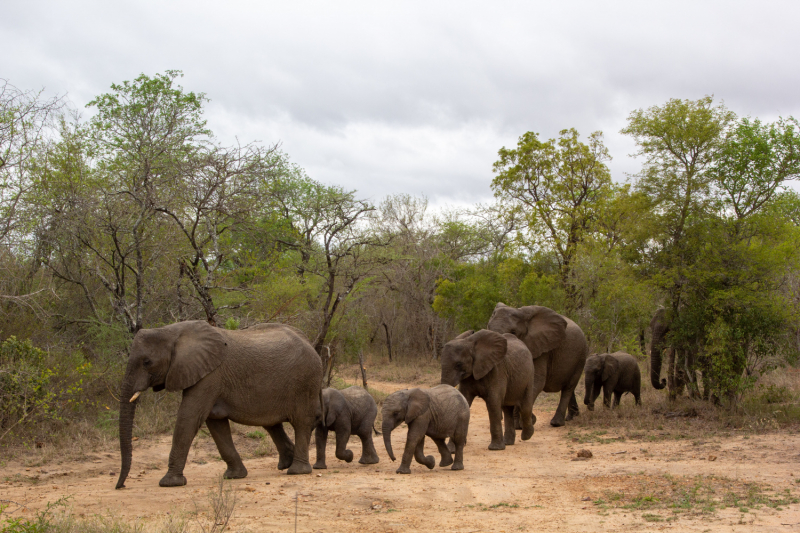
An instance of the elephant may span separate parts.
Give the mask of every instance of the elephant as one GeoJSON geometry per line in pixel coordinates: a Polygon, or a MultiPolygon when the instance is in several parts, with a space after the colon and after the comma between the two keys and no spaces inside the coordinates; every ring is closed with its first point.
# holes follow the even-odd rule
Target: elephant
{"type": "Polygon", "coordinates": [[[609,354],[593,354],[587,358],[585,365],[585,394],[584,403],[591,412],[594,408],[594,403],[602,388],[603,394],[603,404],[607,407],[615,408],[619,404],[621,396],[628,391],[634,395],[636,405],[641,405],[641,376],[638,361],[630,354],[619,351],[609,354]]]}
{"type": "Polygon", "coordinates": [[[509,334],[504,335],[484,329],[477,332],[467,331],[445,344],[441,357],[441,382],[458,387],[470,407],[476,396],[484,399],[489,414],[491,439],[488,450],[501,450],[515,442],[514,407],[519,404],[522,424],[522,440],[529,440],[534,432],[532,409],[534,396],[534,366],[530,351],[519,339],[509,334]],[[505,434],[503,430],[503,418],[505,418],[505,434]]]}
{"type": "Polygon", "coordinates": [[[224,478],[245,478],[247,471],[233,443],[229,421],[247,425],[263,426],[274,441],[279,454],[278,468],[292,474],[311,474],[308,449],[315,422],[321,415],[321,391],[322,369],[320,358],[301,330],[282,324],[264,324],[241,330],[226,330],[214,327],[201,319],[138,331],[134,337],[121,387],[119,432],[122,466],[116,488],[122,488],[129,472],[132,459],[132,426],[138,398],[145,389],[183,391],[173,436],[167,472],[158,484],[163,487],[185,485],[184,468],[192,442],[201,425],[205,423],[227,467],[224,478]],[[283,422],[289,422],[295,430],[295,444],[290,440],[283,427],[283,422]]]}
{"type": "Polygon", "coordinates": [[[665,338],[669,330],[670,323],[666,318],[666,311],[662,308],[657,311],[650,323],[651,335],[650,366],[650,374],[651,384],[654,389],[664,389],[667,384],[667,380],[663,379],[659,382],[662,364],[662,354],[665,347],[665,338]]]}
{"type": "Polygon", "coordinates": [[[351,433],[360,437],[362,445],[362,453],[359,463],[364,464],[375,464],[379,462],[379,458],[375,449],[372,437],[373,426],[377,413],[377,406],[371,395],[361,387],[353,386],[340,391],[333,388],[326,388],[322,390],[323,412],[322,418],[317,424],[315,431],[316,450],[317,454],[313,469],[326,469],[326,447],[329,429],[336,433],[336,457],[349,463],[353,460],[353,452],[346,448],[351,433]]]}
{"type": "Polygon", "coordinates": [[[496,305],[488,324],[487,329],[503,334],[509,333],[515,336],[526,345],[533,359],[534,371],[534,381],[533,398],[534,403],[540,392],[560,392],[560,402],[550,423],[554,427],[564,426],[566,422],[579,414],[578,404],[574,392],[582,373],[588,351],[588,346],[583,332],[579,326],[571,320],[546,307],[541,306],[509,307],[501,302],[496,305]]]}
{"type": "Polygon", "coordinates": [[[392,393],[384,400],[382,410],[382,430],[385,446],[390,459],[395,462],[391,441],[391,432],[404,421],[408,426],[407,439],[400,467],[395,472],[399,474],[410,474],[410,467],[412,456],[421,464],[433,469],[435,465],[434,456],[424,456],[424,442],[426,436],[430,437],[436,445],[441,455],[440,467],[451,465],[451,470],[463,470],[463,450],[467,437],[470,415],[469,405],[463,395],[450,385],[438,385],[429,389],[405,389],[392,393]],[[455,461],[445,442],[449,436],[455,445],[455,461]]]}

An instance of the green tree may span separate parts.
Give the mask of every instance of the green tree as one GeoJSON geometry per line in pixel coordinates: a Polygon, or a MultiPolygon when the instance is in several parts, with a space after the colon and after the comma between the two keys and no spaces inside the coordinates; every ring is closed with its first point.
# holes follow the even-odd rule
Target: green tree
{"type": "Polygon", "coordinates": [[[575,129],[561,130],[558,140],[540,141],[537,133],[529,132],[520,137],[516,149],[502,148],[494,165],[495,177],[491,184],[496,196],[509,203],[510,209],[520,214],[527,222],[534,245],[551,250],[558,264],[561,286],[567,298],[567,312],[580,309],[583,305],[579,288],[572,277],[578,246],[591,232],[601,205],[613,191],[609,170],[605,163],[610,157],[602,141],[602,135],[599,131],[589,135],[588,144],[579,141],[579,134],[575,129]]]}

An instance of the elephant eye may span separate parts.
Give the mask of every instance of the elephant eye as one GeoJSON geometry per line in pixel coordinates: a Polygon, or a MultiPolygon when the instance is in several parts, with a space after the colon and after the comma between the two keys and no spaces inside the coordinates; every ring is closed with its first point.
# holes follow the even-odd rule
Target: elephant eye
{"type": "Polygon", "coordinates": [[[464,370],[464,366],[463,363],[459,362],[458,361],[455,365],[455,369],[459,371],[463,371],[464,370]]]}
{"type": "Polygon", "coordinates": [[[143,365],[145,368],[149,368],[151,365],[152,367],[152,362],[148,359],[146,359],[143,361],[143,365]]]}

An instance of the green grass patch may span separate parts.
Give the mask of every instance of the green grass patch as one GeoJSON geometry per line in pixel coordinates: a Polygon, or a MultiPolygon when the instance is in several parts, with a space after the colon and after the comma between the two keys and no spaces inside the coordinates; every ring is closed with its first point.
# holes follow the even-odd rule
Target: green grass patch
{"type": "Polygon", "coordinates": [[[800,501],[790,490],[777,491],[765,484],[735,480],[718,476],[699,476],[691,477],[666,475],[657,477],[650,477],[642,475],[629,476],[612,481],[612,485],[633,487],[622,491],[605,491],[601,497],[594,500],[594,504],[601,509],[622,509],[634,511],[669,510],[675,514],[701,515],[714,513],[719,510],[727,508],[737,508],[743,512],[764,507],[776,509],[800,501]]]}

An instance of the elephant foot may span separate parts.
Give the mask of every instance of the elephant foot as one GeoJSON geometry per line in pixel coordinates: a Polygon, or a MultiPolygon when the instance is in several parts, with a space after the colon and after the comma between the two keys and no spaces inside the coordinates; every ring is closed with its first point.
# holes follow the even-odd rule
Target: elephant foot
{"type": "Polygon", "coordinates": [[[451,470],[462,470],[464,469],[463,462],[454,462],[451,468],[451,470]]]}
{"type": "Polygon", "coordinates": [[[377,455],[367,456],[361,455],[363,456],[359,459],[359,463],[367,465],[371,464],[375,464],[379,463],[379,458],[377,455]]]}
{"type": "Polygon", "coordinates": [[[290,467],[293,463],[293,459],[294,459],[293,455],[285,454],[287,455],[279,455],[279,459],[277,468],[280,470],[284,470],[290,467]]]}
{"type": "Polygon", "coordinates": [[[248,472],[244,465],[241,465],[233,468],[229,467],[228,468],[223,475],[223,479],[238,479],[245,478],[248,474],[248,472]]]}
{"type": "Polygon", "coordinates": [[[565,421],[561,418],[554,417],[550,422],[550,425],[554,427],[562,427],[565,425],[565,421]]]}
{"type": "Polygon", "coordinates": [[[517,430],[521,430],[522,428],[522,424],[520,420],[519,419],[515,419],[515,429],[517,430]]]}
{"type": "Polygon", "coordinates": [[[504,442],[500,441],[501,442],[496,442],[492,441],[487,449],[492,450],[504,450],[506,446],[504,442]]]}
{"type": "Polygon", "coordinates": [[[307,462],[302,462],[295,460],[289,468],[288,467],[287,474],[290,475],[297,475],[308,474],[312,473],[312,469],[311,465],[307,462]]]}
{"type": "Polygon", "coordinates": [[[450,452],[451,453],[455,453],[456,449],[456,447],[452,440],[449,443],[448,441],[447,447],[450,452]]]}
{"type": "Polygon", "coordinates": [[[172,487],[183,486],[187,484],[186,477],[182,475],[167,473],[159,482],[159,486],[164,487],[172,487]]]}
{"type": "Polygon", "coordinates": [[[439,464],[440,467],[445,467],[449,466],[453,464],[453,460],[451,456],[447,456],[447,457],[443,456],[439,464]]]}
{"type": "Polygon", "coordinates": [[[410,474],[410,467],[405,465],[401,465],[396,471],[397,474],[410,474]]]}
{"type": "Polygon", "coordinates": [[[504,441],[505,445],[509,446],[515,444],[515,434],[504,435],[504,441]]]}
{"type": "Polygon", "coordinates": [[[535,425],[537,421],[537,418],[535,414],[532,414],[532,424],[535,425]]]}
{"type": "Polygon", "coordinates": [[[422,464],[424,464],[428,469],[432,469],[434,468],[436,464],[435,459],[433,456],[427,456],[426,455],[425,460],[422,464]]]}
{"type": "Polygon", "coordinates": [[[579,412],[569,412],[566,417],[566,421],[571,421],[574,417],[579,416],[579,412]]]}
{"type": "Polygon", "coordinates": [[[533,435],[534,433],[534,428],[531,424],[531,427],[522,430],[521,437],[522,440],[525,441],[529,440],[533,435]]]}
{"type": "Polygon", "coordinates": [[[336,457],[339,459],[344,461],[348,463],[352,462],[354,455],[351,450],[345,450],[343,453],[339,454],[337,452],[336,457]]]}
{"type": "Polygon", "coordinates": [[[327,469],[326,463],[324,462],[319,462],[319,461],[315,463],[312,468],[315,469],[327,469]]]}
{"type": "Polygon", "coordinates": [[[588,411],[594,411],[594,405],[592,404],[587,404],[586,407],[588,411]]]}

